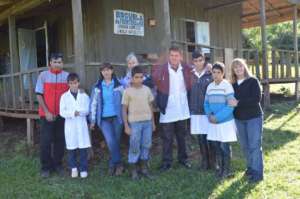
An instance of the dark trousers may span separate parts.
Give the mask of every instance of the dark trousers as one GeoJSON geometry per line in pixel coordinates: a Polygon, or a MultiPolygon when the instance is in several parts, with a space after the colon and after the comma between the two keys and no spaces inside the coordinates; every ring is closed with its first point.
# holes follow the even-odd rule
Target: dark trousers
{"type": "Polygon", "coordinates": [[[41,123],[40,144],[40,153],[41,169],[44,170],[53,170],[57,168],[62,166],[62,161],[64,154],[65,143],[64,128],[64,119],[60,117],[57,117],[55,121],[50,122],[45,119],[46,118],[41,118],[41,123]]]}
{"type": "Polygon", "coordinates": [[[165,164],[171,164],[173,159],[173,149],[172,151],[173,145],[173,139],[174,135],[175,135],[177,143],[177,151],[178,149],[177,157],[179,162],[185,162],[187,159],[186,146],[185,139],[187,127],[186,124],[187,124],[187,120],[182,120],[184,121],[180,121],[169,123],[161,123],[161,127],[162,133],[161,131],[161,136],[163,143],[163,152],[162,157],[164,165],[165,164]]]}
{"type": "Polygon", "coordinates": [[[88,167],[88,149],[86,148],[82,148],[84,149],[72,150],[68,150],[68,162],[69,166],[71,169],[76,168],[78,167],[77,160],[77,151],[79,151],[79,170],[80,172],[87,171],[88,167]]]}

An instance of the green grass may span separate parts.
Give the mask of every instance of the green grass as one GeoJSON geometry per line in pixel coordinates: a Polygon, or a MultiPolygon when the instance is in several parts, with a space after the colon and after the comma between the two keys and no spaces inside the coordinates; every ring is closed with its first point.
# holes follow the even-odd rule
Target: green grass
{"type": "MultiPolygon", "coordinates": [[[[177,165],[167,173],[160,174],[157,170],[160,158],[158,153],[154,155],[151,164],[152,170],[156,177],[154,181],[144,180],[137,182],[132,182],[127,173],[120,177],[107,177],[106,154],[103,161],[93,160],[91,165],[89,178],[85,180],[77,179],[63,178],[53,175],[50,179],[44,180],[39,177],[39,162],[37,150],[33,149],[27,148],[24,140],[18,135],[11,133],[0,133],[1,137],[0,146],[0,198],[75,198],[113,198],[118,199],[133,198],[142,199],[159,198],[164,199],[166,198],[179,199],[220,198],[229,199],[234,198],[239,199],[246,198],[295,199],[300,198],[300,117],[298,111],[298,104],[287,102],[288,103],[274,104],[272,107],[272,112],[267,113],[265,117],[263,146],[264,150],[265,180],[257,184],[250,184],[243,178],[244,162],[238,143],[233,145],[233,159],[232,164],[236,175],[234,178],[223,181],[218,181],[212,172],[200,172],[196,169],[198,162],[196,159],[197,154],[192,157],[194,167],[191,171],[181,168],[177,165]]],[[[190,153],[194,154],[197,149],[195,139],[190,139],[190,153]]]]}

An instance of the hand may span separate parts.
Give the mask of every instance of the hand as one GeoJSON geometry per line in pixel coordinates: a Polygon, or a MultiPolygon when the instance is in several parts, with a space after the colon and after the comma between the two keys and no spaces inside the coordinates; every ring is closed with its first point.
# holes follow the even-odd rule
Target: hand
{"type": "Polygon", "coordinates": [[[209,116],[209,121],[214,124],[218,123],[217,122],[216,117],[212,115],[209,116]]]}
{"type": "Polygon", "coordinates": [[[80,112],[77,111],[76,110],[74,114],[76,118],[78,116],[80,115],[80,112]]]}
{"type": "Polygon", "coordinates": [[[156,126],[154,122],[152,122],[152,132],[155,132],[156,130],[156,126]]]}
{"type": "Polygon", "coordinates": [[[90,124],[90,130],[94,130],[95,128],[95,124],[90,124]]]}
{"type": "Polygon", "coordinates": [[[230,99],[229,101],[228,99],[228,105],[232,107],[236,107],[238,104],[238,100],[234,99],[230,99]]]}
{"type": "Polygon", "coordinates": [[[46,113],[45,111],[45,116],[47,121],[52,122],[50,121],[54,121],[54,115],[48,111],[46,113]]]}
{"type": "Polygon", "coordinates": [[[125,125],[125,133],[130,136],[131,134],[131,130],[129,126],[127,125],[125,125]]]}

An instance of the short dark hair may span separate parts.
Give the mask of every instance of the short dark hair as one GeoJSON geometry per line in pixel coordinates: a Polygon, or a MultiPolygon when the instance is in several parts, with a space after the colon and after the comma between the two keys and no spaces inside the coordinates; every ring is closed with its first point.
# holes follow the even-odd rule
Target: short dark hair
{"type": "Polygon", "coordinates": [[[192,54],[192,58],[195,59],[200,58],[198,57],[203,57],[204,59],[204,55],[202,51],[198,49],[196,49],[192,54]]]}
{"type": "Polygon", "coordinates": [[[100,67],[100,71],[104,70],[105,69],[109,69],[113,70],[113,67],[110,63],[106,62],[107,63],[103,63],[100,67]]]}
{"type": "Polygon", "coordinates": [[[220,62],[217,62],[213,64],[212,69],[212,70],[216,69],[222,71],[223,74],[225,70],[225,66],[224,63],[220,62]]]}
{"type": "Polygon", "coordinates": [[[169,52],[174,51],[172,52],[177,52],[182,53],[182,49],[178,46],[173,45],[173,47],[172,45],[169,49],[169,52]]]}
{"type": "Polygon", "coordinates": [[[135,74],[144,74],[144,71],[141,66],[136,66],[132,69],[131,74],[133,78],[135,74]]]}
{"type": "Polygon", "coordinates": [[[55,59],[55,60],[60,58],[63,59],[63,54],[61,53],[51,53],[49,59],[50,61],[54,59],[55,59]]]}
{"type": "Polygon", "coordinates": [[[79,83],[80,79],[77,73],[70,73],[67,78],[67,82],[73,81],[77,80],[79,83]]]}

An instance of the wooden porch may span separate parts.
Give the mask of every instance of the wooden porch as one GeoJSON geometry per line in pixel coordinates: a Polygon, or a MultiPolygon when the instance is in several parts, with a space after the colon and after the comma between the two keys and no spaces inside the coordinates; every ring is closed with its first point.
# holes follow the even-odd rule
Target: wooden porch
{"type": "MultiPolygon", "coordinates": [[[[296,97],[299,98],[299,85],[300,80],[299,73],[299,55],[297,42],[294,42],[295,50],[267,49],[265,28],[267,23],[266,20],[273,23],[282,21],[281,12],[287,12],[289,17],[283,20],[294,18],[294,29],[295,41],[297,41],[297,31],[298,9],[297,5],[284,1],[288,5],[275,6],[280,1],[270,0],[257,0],[233,1],[235,0],[217,1],[205,9],[213,10],[235,5],[241,5],[242,11],[242,27],[247,27],[261,25],[262,35],[262,50],[254,49],[230,48],[223,46],[202,45],[186,41],[176,40],[172,37],[170,23],[170,0],[154,0],[155,10],[156,8],[155,17],[161,19],[161,23],[157,24],[161,36],[158,41],[161,45],[159,50],[164,51],[172,44],[176,44],[184,49],[184,57],[186,62],[190,61],[189,47],[209,49],[210,62],[221,61],[225,63],[227,76],[230,72],[230,64],[233,58],[237,57],[241,57],[247,60],[252,73],[260,79],[264,88],[264,104],[267,108],[270,103],[269,85],[279,83],[296,83],[296,97]],[[293,12],[291,16],[291,8],[293,12]]],[[[34,120],[39,118],[37,112],[38,105],[34,91],[36,78],[40,72],[48,68],[44,67],[29,70],[22,72],[19,71],[20,66],[18,54],[16,23],[17,16],[22,15],[22,13],[49,2],[48,0],[26,0],[18,1],[0,0],[0,25],[7,23],[9,35],[10,67],[9,74],[0,75],[0,116],[7,117],[23,118],[27,120],[27,142],[32,145],[33,139],[34,120]]],[[[74,53],[72,62],[65,65],[65,70],[77,72],[80,76],[82,85],[88,90],[98,77],[98,69],[102,62],[90,62],[86,59],[82,4],[82,0],[71,0],[73,35],[73,39],[74,53]]],[[[113,63],[117,68],[119,75],[124,73],[125,63],[113,63]]],[[[148,68],[157,62],[147,62],[142,64],[148,68]]]]}

